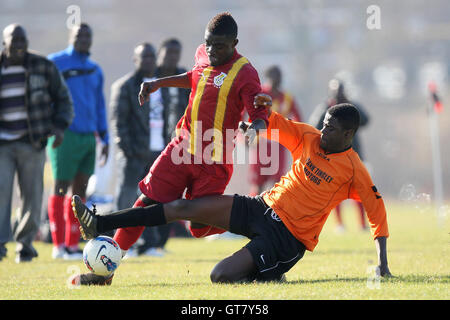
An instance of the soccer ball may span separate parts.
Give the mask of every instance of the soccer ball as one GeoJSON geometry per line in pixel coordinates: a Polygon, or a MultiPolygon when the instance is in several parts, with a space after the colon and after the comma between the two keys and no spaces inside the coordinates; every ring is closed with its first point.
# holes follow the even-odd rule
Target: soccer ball
{"type": "Polygon", "coordinates": [[[121,261],[122,255],[121,249],[115,240],[110,237],[106,236],[99,236],[90,240],[85,246],[83,252],[83,260],[87,268],[93,273],[97,275],[106,276],[110,275],[116,270],[119,265],[121,261]]]}

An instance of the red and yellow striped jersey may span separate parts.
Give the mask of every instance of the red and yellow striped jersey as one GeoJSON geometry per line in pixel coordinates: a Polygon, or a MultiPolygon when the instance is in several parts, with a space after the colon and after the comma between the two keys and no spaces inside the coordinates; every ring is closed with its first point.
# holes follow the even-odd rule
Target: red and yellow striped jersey
{"type": "Polygon", "coordinates": [[[276,139],[276,134],[272,130],[277,129],[278,135],[277,141],[291,152],[294,162],[290,171],[270,190],[263,194],[263,199],[275,211],[292,234],[308,248],[311,252],[317,244],[319,235],[329,215],[330,211],[342,201],[349,198],[362,202],[367,214],[373,237],[389,236],[385,206],[382,198],[373,183],[367,170],[356,152],[351,148],[339,153],[327,153],[320,148],[320,131],[310,125],[289,120],[273,111],[269,118],[267,137],[276,139]]]}
{"type": "Polygon", "coordinates": [[[249,114],[251,119],[264,119],[268,124],[267,111],[264,107],[254,108],[253,104],[255,95],[261,92],[261,87],[258,73],[246,58],[242,56],[235,50],[232,58],[228,63],[218,66],[210,66],[204,43],[197,48],[195,59],[195,66],[188,73],[191,84],[191,92],[188,105],[183,116],[180,120],[177,127],[178,134],[186,135],[189,140],[188,152],[197,158],[201,157],[203,162],[207,161],[218,163],[232,163],[232,154],[234,147],[234,139],[244,107],[249,114]]]}

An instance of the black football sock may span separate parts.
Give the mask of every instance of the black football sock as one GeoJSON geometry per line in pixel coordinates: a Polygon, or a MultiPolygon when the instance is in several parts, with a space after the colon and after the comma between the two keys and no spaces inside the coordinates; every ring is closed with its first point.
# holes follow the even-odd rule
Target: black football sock
{"type": "Polygon", "coordinates": [[[164,225],[167,223],[165,218],[163,204],[158,203],[145,207],[138,207],[130,208],[118,211],[111,214],[110,215],[98,216],[97,225],[97,231],[100,233],[120,228],[142,226],[153,226],[164,225]]]}

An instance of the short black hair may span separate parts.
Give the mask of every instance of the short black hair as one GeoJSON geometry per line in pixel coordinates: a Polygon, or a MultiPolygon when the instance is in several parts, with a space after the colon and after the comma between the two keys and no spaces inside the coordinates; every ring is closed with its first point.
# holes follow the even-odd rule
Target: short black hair
{"type": "Polygon", "coordinates": [[[92,34],[92,29],[90,25],[89,24],[85,22],[81,22],[80,24],[76,25],[73,26],[72,30],[76,31],[80,29],[85,28],[89,29],[89,30],[92,34]]]}
{"type": "Polygon", "coordinates": [[[167,47],[171,45],[175,45],[180,47],[181,49],[182,45],[181,43],[178,39],[174,38],[170,38],[163,41],[160,46],[160,49],[163,48],[167,47]]]}
{"type": "Polygon", "coordinates": [[[343,80],[336,78],[334,78],[330,80],[328,87],[330,94],[330,98],[331,98],[335,100],[337,104],[343,103],[347,103],[349,102],[346,95],[344,81],[341,81],[343,80]]]}
{"type": "Polygon", "coordinates": [[[354,134],[358,130],[360,123],[360,114],[357,108],[353,104],[347,103],[340,103],[342,104],[337,104],[329,108],[327,111],[331,116],[337,119],[344,129],[349,130],[354,130],[354,134]]]}
{"type": "Polygon", "coordinates": [[[72,35],[77,34],[75,33],[82,29],[86,29],[89,30],[89,31],[92,36],[93,32],[93,31],[91,27],[88,23],[84,22],[79,23],[81,24],[75,25],[73,26],[70,31],[72,35]]]}
{"type": "Polygon", "coordinates": [[[238,30],[237,23],[229,12],[225,12],[218,14],[210,20],[207,26],[207,30],[211,33],[215,35],[223,35],[228,36],[233,38],[237,38],[238,30]]]}
{"type": "Polygon", "coordinates": [[[87,28],[91,29],[90,25],[89,24],[85,22],[81,22],[79,26],[81,28],[87,28]]]}
{"type": "Polygon", "coordinates": [[[149,48],[154,52],[155,52],[155,48],[154,47],[151,43],[147,42],[143,42],[139,43],[139,44],[135,46],[134,50],[135,50],[140,47],[144,47],[144,48],[148,47],[149,48]]]}
{"type": "Polygon", "coordinates": [[[150,47],[154,48],[154,46],[149,42],[142,42],[138,44],[134,47],[136,48],[141,46],[146,47],[150,47]]]}

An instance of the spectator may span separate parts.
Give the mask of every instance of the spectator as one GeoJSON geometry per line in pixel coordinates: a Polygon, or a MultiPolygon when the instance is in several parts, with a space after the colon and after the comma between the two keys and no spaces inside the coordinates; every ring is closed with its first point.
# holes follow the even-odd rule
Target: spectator
{"type": "MultiPolygon", "coordinates": [[[[253,160],[249,167],[250,171],[249,173],[250,195],[254,196],[259,194],[264,191],[267,184],[272,184],[279,181],[281,177],[288,171],[286,167],[287,161],[286,156],[290,157],[286,149],[281,145],[276,142],[260,138],[257,148],[252,148],[252,154],[253,160]],[[271,175],[262,173],[262,168],[272,168],[276,171],[271,175]],[[266,156],[270,162],[266,164],[260,156],[266,156]],[[260,148],[262,143],[266,144],[266,148],[260,152],[260,148]],[[271,153],[271,150],[278,151],[275,155],[271,153]]],[[[288,118],[298,122],[302,121],[300,110],[293,96],[282,89],[282,74],[281,69],[275,65],[270,67],[265,71],[266,83],[262,85],[262,92],[271,96],[273,101],[272,110],[277,112],[288,118]]]]}
{"type": "MultiPolygon", "coordinates": [[[[86,190],[90,176],[94,173],[96,156],[96,134],[100,137],[103,145],[100,159],[101,163],[106,163],[108,155],[108,146],[109,140],[103,91],[103,73],[100,67],[89,58],[92,41],[92,28],[87,24],[83,23],[73,28],[70,33],[69,45],[65,50],[49,55],[49,59],[53,61],[62,73],[65,78],[73,99],[74,105],[75,117],[71,125],[65,132],[64,142],[57,149],[47,148],[55,183],[53,191],[48,200],[48,212],[53,245],[52,258],[77,259],[82,259],[82,252],[79,248],[80,235],[78,222],[73,214],[69,196],[66,195],[70,186],[74,194],[80,194],[85,202],[86,196],[86,190]]],[[[49,147],[53,141],[49,141],[49,147]]]]}
{"type": "MultiPolygon", "coordinates": [[[[164,106],[165,128],[165,136],[164,136],[166,144],[170,142],[174,134],[178,121],[183,115],[188,104],[190,91],[189,89],[169,87],[160,88],[164,106]]],[[[155,77],[160,78],[185,73],[187,70],[178,65],[181,57],[182,47],[180,41],[174,38],[171,38],[164,41],[158,50],[157,65],[155,77]]]]}
{"type": "Polygon", "coordinates": [[[17,242],[16,251],[16,263],[30,261],[39,255],[32,244],[39,229],[43,194],[43,175],[46,156],[44,151],[49,136],[53,135],[49,148],[52,149],[58,147],[64,139],[64,131],[72,121],[73,115],[72,101],[64,80],[55,65],[46,58],[35,53],[28,51],[28,41],[25,29],[17,24],[10,24],[3,31],[3,49],[0,59],[0,201],[0,260],[7,255],[5,244],[11,239],[11,211],[14,177],[17,172],[22,204],[22,208],[17,211],[13,229],[13,238],[17,242]]]}
{"type": "MultiPolygon", "coordinates": [[[[328,93],[329,97],[327,101],[317,106],[310,118],[309,123],[319,129],[322,128],[326,112],[331,106],[342,103],[350,103],[357,107],[360,113],[360,128],[367,125],[369,121],[369,117],[367,113],[361,105],[353,101],[349,101],[346,94],[343,81],[335,78],[335,79],[330,80],[328,87],[328,93]]],[[[368,230],[365,217],[364,208],[361,202],[351,200],[357,207],[359,215],[359,223],[362,230],[368,230]]],[[[335,207],[337,222],[336,232],[340,233],[344,232],[345,228],[342,217],[342,204],[339,204],[335,207]]],[[[353,138],[352,148],[358,153],[360,159],[364,161],[363,153],[361,147],[359,135],[359,130],[353,138]]]]}

